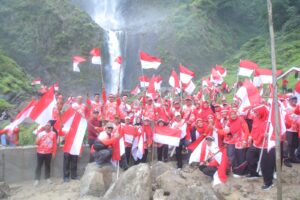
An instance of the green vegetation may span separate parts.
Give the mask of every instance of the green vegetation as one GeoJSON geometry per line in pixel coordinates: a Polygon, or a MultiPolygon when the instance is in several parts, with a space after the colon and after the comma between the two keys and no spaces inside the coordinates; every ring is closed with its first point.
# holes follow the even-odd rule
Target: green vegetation
{"type": "Polygon", "coordinates": [[[35,136],[33,135],[33,131],[36,129],[37,125],[35,124],[22,124],[21,126],[20,124],[19,130],[20,128],[19,135],[19,145],[33,145],[35,140],[35,136]]]}
{"type": "MultiPolygon", "coordinates": [[[[82,65],[82,73],[79,75],[72,72],[72,55],[79,55],[88,56],[89,51],[93,48],[101,45],[101,30],[91,19],[87,14],[79,10],[68,1],[62,0],[17,0],[13,1],[7,0],[2,0],[0,10],[0,23],[1,27],[0,36],[0,46],[8,56],[14,59],[18,64],[22,66],[25,71],[33,76],[40,76],[45,84],[49,85],[59,80],[61,88],[71,90],[66,86],[73,85],[75,88],[79,82],[86,86],[90,80],[89,76],[93,79],[96,75],[91,75],[90,71],[86,70],[86,64],[82,65]]],[[[94,85],[97,85],[97,80],[95,80],[94,85]]]]}

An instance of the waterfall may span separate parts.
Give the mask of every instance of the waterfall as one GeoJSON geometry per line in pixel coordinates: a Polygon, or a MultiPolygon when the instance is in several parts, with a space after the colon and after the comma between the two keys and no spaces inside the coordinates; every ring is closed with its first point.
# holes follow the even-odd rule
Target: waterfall
{"type": "Polygon", "coordinates": [[[120,26],[123,24],[124,20],[122,14],[122,7],[121,3],[127,0],[93,0],[94,7],[93,8],[93,12],[89,13],[95,22],[104,29],[104,42],[102,50],[102,54],[108,57],[102,60],[102,67],[104,68],[106,89],[108,93],[116,94],[120,84],[120,92],[123,88],[123,77],[125,65],[124,66],[125,59],[123,55],[123,51],[124,47],[123,44],[125,36],[125,32],[121,30],[120,26]],[[123,61],[120,69],[116,69],[112,68],[114,61],[118,56],[122,56],[123,61]],[[120,81],[119,78],[119,72],[120,74],[120,81]]]}

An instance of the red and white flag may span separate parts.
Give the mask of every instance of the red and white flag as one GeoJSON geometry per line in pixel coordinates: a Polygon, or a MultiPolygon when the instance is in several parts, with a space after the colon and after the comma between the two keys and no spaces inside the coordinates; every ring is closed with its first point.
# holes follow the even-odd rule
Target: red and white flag
{"type": "Polygon", "coordinates": [[[175,70],[173,69],[170,76],[169,81],[169,85],[173,87],[173,88],[176,93],[180,93],[181,90],[179,77],[178,76],[175,70]]]}
{"type": "Polygon", "coordinates": [[[239,71],[238,75],[241,76],[243,76],[250,77],[255,69],[258,68],[258,65],[255,63],[251,61],[247,60],[240,60],[240,64],[239,71]]]}
{"type": "Polygon", "coordinates": [[[143,136],[141,135],[138,137],[136,137],[132,145],[132,151],[131,149],[132,155],[135,161],[139,160],[137,159],[142,159],[144,152],[144,143],[143,136]]]}
{"type": "Polygon", "coordinates": [[[175,129],[165,126],[155,126],[154,135],[153,134],[153,139],[156,143],[165,144],[173,146],[179,146],[181,135],[181,130],[177,129],[175,129]]]}
{"type": "Polygon", "coordinates": [[[153,77],[155,90],[158,91],[161,89],[161,86],[163,79],[162,77],[158,75],[158,76],[153,77]]]}
{"type": "Polygon", "coordinates": [[[227,180],[226,169],[227,171],[227,163],[228,161],[227,152],[226,148],[221,148],[219,154],[218,152],[215,156],[216,161],[219,163],[218,169],[215,173],[213,177],[213,186],[216,186],[214,185],[225,183],[227,180]]]}
{"type": "MultiPolygon", "coordinates": [[[[253,83],[256,87],[260,87],[262,83],[263,84],[272,84],[272,70],[270,69],[256,68],[254,74],[253,83]]],[[[282,72],[281,70],[277,70],[276,77],[280,75],[282,72]]]]}
{"type": "Polygon", "coordinates": [[[247,79],[246,78],[242,86],[240,87],[235,95],[235,97],[237,97],[240,99],[241,103],[239,109],[241,111],[245,108],[250,106],[254,106],[260,104],[261,102],[261,97],[257,88],[247,79]]]}
{"type": "Polygon", "coordinates": [[[117,139],[113,146],[112,159],[113,163],[115,161],[117,161],[121,160],[121,156],[125,154],[125,146],[124,137],[119,137],[121,138],[117,139]]]}
{"type": "Polygon", "coordinates": [[[214,68],[212,68],[211,73],[210,81],[213,83],[218,84],[222,84],[223,82],[223,78],[220,73],[219,71],[218,71],[214,68]]]}
{"type": "Polygon", "coordinates": [[[30,118],[40,125],[45,125],[49,120],[53,119],[53,109],[56,105],[56,101],[54,93],[54,87],[52,86],[40,99],[36,104],[30,114],[30,118]]]}
{"type": "Polygon", "coordinates": [[[101,52],[99,48],[94,48],[90,51],[90,55],[92,55],[91,62],[93,64],[97,64],[101,65],[101,52]]]}
{"type": "Polygon", "coordinates": [[[87,127],[87,120],[83,117],[77,112],[75,112],[74,117],[71,117],[70,120],[72,120],[70,128],[65,137],[65,143],[63,149],[64,152],[73,155],[80,155],[84,137],[87,127]]]}
{"type": "Polygon", "coordinates": [[[295,95],[297,97],[297,101],[299,104],[300,100],[300,79],[295,85],[294,91],[295,95]]]}
{"type": "Polygon", "coordinates": [[[138,84],[131,92],[131,94],[135,96],[138,95],[141,91],[140,87],[138,84]]]}
{"type": "Polygon", "coordinates": [[[12,130],[20,124],[28,117],[30,116],[30,114],[32,111],[34,107],[36,102],[35,101],[33,98],[28,105],[19,113],[17,115],[15,118],[15,120],[8,125],[5,129],[9,129],[12,130]]]}
{"type": "Polygon", "coordinates": [[[53,84],[54,87],[54,90],[57,91],[59,90],[59,85],[57,81],[55,84],[54,82],[54,86],[53,84]]]}
{"type": "Polygon", "coordinates": [[[192,162],[199,163],[201,161],[205,161],[205,157],[207,157],[206,146],[206,141],[204,137],[199,137],[195,142],[191,144],[193,146],[197,145],[196,147],[192,147],[192,149],[191,148],[190,146],[188,147],[190,150],[193,150],[190,156],[189,160],[189,164],[194,163],[192,162]]]}
{"type": "Polygon", "coordinates": [[[227,71],[226,70],[223,66],[217,65],[216,64],[215,68],[223,78],[224,77],[227,75],[227,71]]]}
{"type": "MultiPolygon", "coordinates": [[[[267,149],[269,152],[271,148],[275,147],[275,143],[276,139],[275,134],[275,110],[273,100],[275,99],[271,99],[270,106],[271,104],[271,112],[269,112],[268,125],[269,123],[268,132],[268,144],[267,149]]],[[[280,135],[281,140],[286,131],[285,118],[285,116],[281,104],[280,106],[280,102],[278,102],[279,111],[278,114],[279,123],[280,135]]]]}
{"type": "Polygon", "coordinates": [[[190,82],[186,84],[182,83],[182,87],[184,91],[190,95],[192,94],[196,87],[192,80],[190,82]]]}
{"type": "Polygon", "coordinates": [[[78,72],[80,72],[79,64],[86,61],[87,60],[83,57],[79,56],[73,56],[73,71],[78,72]]]}
{"type": "Polygon", "coordinates": [[[71,107],[70,107],[62,114],[61,119],[61,123],[55,123],[54,126],[55,129],[58,130],[59,135],[62,136],[66,136],[69,132],[71,128],[73,120],[75,116],[75,112],[77,112],[71,107]],[[61,128],[62,123],[63,125],[61,128]]]}
{"type": "Polygon", "coordinates": [[[41,83],[41,78],[37,78],[33,80],[31,84],[32,85],[40,85],[41,83]]]}
{"type": "Polygon", "coordinates": [[[207,78],[203,77],[202,80],[202,85],[203,89],[205,87],[212,87],[213,86],[211,82],[209,77],[205,77],[207,78]]]}
{"type": "Polygon", "coordinates": [[[180,77],[180,81],[185,84],[187,84],[191,81],[194,76],[195,78],[195,73],[182,65],[183,64],[179,64],[180,77]]]}
{"type": "Polygon", "coordinates": [[[161,59],[154,57],[142,51],[141,50],[140,55],[141,65],[143,69],[156,69],[160,66],[161,62],[161,59]]]}
{"type": "Polygon", "coordinates": [[[120,68],[122,64],[122,57],[121,56],[117,56],[119,57],[115,58],[114,63],[112,65],[112,69],[116,70],[120,69],[120,68]]]}
{"type": "Polygon", "coordinates": [[[139,79],[141,88],[142,87],[148,87],[150,82],[149,78],[146,76],[140,76],[139,79]]]}

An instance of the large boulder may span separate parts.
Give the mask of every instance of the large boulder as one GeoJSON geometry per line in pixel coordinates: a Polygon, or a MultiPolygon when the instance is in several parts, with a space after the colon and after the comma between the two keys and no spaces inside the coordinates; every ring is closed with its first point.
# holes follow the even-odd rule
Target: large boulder
{"type": "Polygon", "coordinates": [[[10,187],[5,183],[4,182],[0,182],[0,199],[3,199],[8,198],[8,197],[10,193],[10,187]]]}
{"type": "Polygon", "coordinates": [[[123,173],[115,183],[110,188],[106,193],[104,196],[105,199],[124,200],[149,200],[151,197],[152,188],[151,181],[151,176],[150,167],[146,164],[138,164],[140,165],[133,166],[123,173]]]}
{"type": "Polygon", "coordinates": [[[97,163],[92,163],[88,164],[82,177],[80,183],[80,195],[82,196],[89,195],[99,197],[104,195],[105,193],[109,188],[113,182],[115,178],[115,172],[114,168],[110,165],[105,165],[100,168],[95,164],[97,163]]]}

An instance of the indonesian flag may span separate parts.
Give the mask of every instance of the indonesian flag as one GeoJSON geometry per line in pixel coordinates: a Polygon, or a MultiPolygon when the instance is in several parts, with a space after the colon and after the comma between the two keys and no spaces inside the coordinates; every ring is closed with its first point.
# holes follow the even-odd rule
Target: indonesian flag
{"type": "Polygon", "coordinates": [[[214,68],[212,68],[211,73],[211,79],[210,77],[211,82],[215,83],[216,84],[222,84],[223,82],[223,78],[220,73],[219,71],[218,71],[214,68]]]}
{"type": "Polygon", "coordinates": [[[124,128],[124,141],[131,144],[133,143],[135,137],[136,131],[135,127],[130,125],[128,126],[129,125],[125,125],[124,128]]]}
{"type": "Polygon", "coordinates": [[[61,123],[55,123],[54,126],[55,129],[58,130],[59,135],[62,136],[66,136],[69,132],[71,128],[73,120],[75,116],[75,112],[77,112],[71,107],[70,107],[62,114],[61,119],[61,123]],[[62,123],[63,125],[61,128],[62,123]]]}
{"type": "Polygon", "coordinates": [[[141,65],[143,69],[156,69],[160,66],[161,62],[161,59],[154,57],[142,51],[141,50],[140,55],[141,65]]]}
{"type": "Polygon", "coordinates": [[[67,105],[72,105],[75,100],[74,97],[70,96],[71,97],[68,97],[67,101],[64,103],[67,105]]]}
{"type": "MultiPolygon", "coordinates": [[[[275,147],[275,143],[276,139],[275,135],[275,110],[273,100],[275,99],[271,99],[270,106],[271,104],[271,112],[269,112],[268,125],[269,123],[268,134],[268,148],[267,146],[268,152],[269,152],[271,148],[275,147]]],[[[285,118],[282,107],[280,106],[280,102],[278,102],[279,111],[278,114],[279,123],[280,133],[280,137],[283,137],[284,133],[285,135],[286,129],[285,122],[285,118]]]]}
{"type": "Polygon", "coordinates": [[[241,60],[240,62],[240,66],[238,75],[243,76],[250,77],[255,69],[258,68],[258,65],[255,63],[251,61],[247,60],[241,60]]]}
{"type": "Polygon", "coordinates": [[[218,71],[221,76],[224,77],[228,74],[227,73],[226,69],[219,65],[216,65],[215,67],[216,71],[218,71]]]}
{"type": "Polygon", "coordinates": [[[33,98],[28,105],[19,113],[17,115],[14,121],[8,125],[5,129],[9,129],[12,130],[20,124],[28,117],[30,116],[30,114],[32,111],[34,107],[36,102],[35,101],[33,98]]]}
{"type": "Polygon", "coordinates": [[[217,156],[214,157],[219,164],[218,170],[215,173],[213,177],[213,186],[217,185],[218,184],[225,183],[227,181],[227,177],[226,172],[228,159],[227,155],[227,151],[226,148],[223,148],[219,151],[221,152],[215,155],[217,156]]]}
{"type": "Polygon", "coordinates": [[[83,57],[79,56],[73,56],[73,71],[78,72],[80,72],[80,69],[78,65],[81,63],[86,61],[87,60],[83,57]]]}
{"type": "Polygon", "coordinates": [[[136,137],[132,145],[132,151],[131,149],[132,155],[135,161],[139,160],[137,159],[142,159],[144,152],[144,143],[143,136],[141,135],[138,137],[136,137]]]}
{"type": "Polygon", "coordinates": [[[156,91],[159,91],[161,88],[161,86],[163,79],[161,76],[155,76],[154,78],[153,76],[154,86],[156,91]]]}
{"type": "Polygon", "coordinates": [[[202,85],[203,89],[205,87],[212,87],[213,86],[211,82],[210,83],[210,79],[208,76],[207,78],[203,77],[202,80],[202,85]]]}
{"type": "MultiPolygon", "coordinates": [[[[256,67],[253,80],[253,84],[257,87],[261,86],[261,84],[272,84],[272,70],[269,69],[257,68],[256,67]]],[[[281,70],[277,70],[276,75],[276,77],[280,75],[282,72],[281,70]]]]}
{"type": "Polygon", "coordinates": [[[97,64],[101,65],[101,52],[99,48],[94,48],[90,51],[90,55],[92,55],[91,63],[93,64],[97,64]]]}
{"type": "Polygon", "coordinates": [[[192,94],[196,87],[192,80],[190,82],[186,84],[182,83],[182,87],[184,91],[188,93],[190,96],[192,94]]]}
{"type": "Polygon", "coordinates": [[[41,83],[41,78],[37,78],[33,80],[31,84],[32,85],[40,85],[41,83]]]}
{"type": "Polygon", "coordinates": [[[116,69],[114,70],[120,69],[122,62],[122,58],[123,57],[119,56],[117,58],[116,57],[112,66],[112,69],[116,69]]]}
{"type": "Polygon", "coordinates": [[[195,75],[196,74],[192,71],[188,69],[181,64],[179,64],[180,76],[180,81],[185,84],[188,84],[192,79],[195,75]]]}
{"type": "Polygon", "coordinates": [[[201,157],[203,162],[206,154],[206,140],[204,138],[206,137],[199,137],[196,141],[189,145],[188,148],[190,150],[192,150],[192,152],[189,159],[189,164],[193,163],[194,162],[199,163],[200,161],[200,159],[201,157]],[[203,156],[204,158],[202,158],[203,156]]]}
{"type": "Polygon", "coordinates": [[[155,128],[153,138],[154,142],[162,144],[165,144],[173,146],[179,146],[181,134],[181,130],[177,129],[175,129],[165,126],[155,126],[155,128]]]}
{"type": "Polygon", "coordinates": [[[54,94],[54,87],[52,86],[40,99],[36,104],[30,114],[30,118],[40,125],[45,125],[49,120],[53,119],[53,108],[54,108],[56,104],[56,100],[54,94]]]}
{"type": "Polygon", "coordinates": [[[239,98],[241,102],[239,109],[241,111],[245,108],[251,106],[257,105],[261,103],[261,97],[257,88],[247,79],[246,78],[242,86],[240,87],[235,96],[239,98]]]}
{"type": "Polygon", "coordinates": [[[147,76],[140,76],[139,79],[141,87],[148,87],[149,85],[150,80],[149,79],[147,76]]]}
{"type": "Polygon", "coordinates": [[[80,155],[82,145],[84,137],[87,127],[87,120],[83,117],[77,112],[75,112],[74,117],[71,117],[70,120],[72,120],[71,124],[70,129],[67,133],[66,137],[65,138],[65,143],[63,149],[64,152],[73,155],[80,155]]]}
{"type": "Polygon", "coordinates": [[[121,157],[124,153],[125,155],[125,148],[124,137],[119,137],[121,138],[117,139],[113,146],[112,159],[112,161],[117,161],[121,160],[121,157]]]}
{"type": "Polygon", "coordinates": [[[135,96],[139,94],[141,91],[141,90],[138,84],[131,92],[131,94],[135,96]]]}
{"type": "Polygon", "coordinates": [[[170,76],[169,81],[170,87],[171,85],[176,93],[180,93],[181,90],[180,87],[181,89],[180,85],[180,81],[178,76],[175,70],[173,69],[170,76]]]}
{"type": "Polygon", "coordinates": [[[54,90],[57,91],[59,90],[59,86],[57,81],[55,84],[54,82],[54,86],[53,84],[54,87],[54,90]]]}

